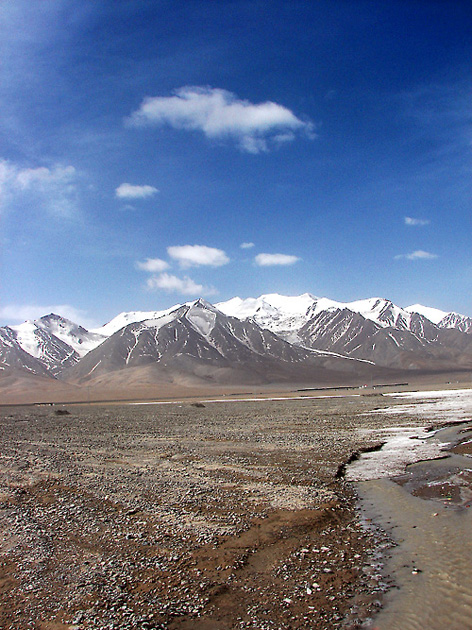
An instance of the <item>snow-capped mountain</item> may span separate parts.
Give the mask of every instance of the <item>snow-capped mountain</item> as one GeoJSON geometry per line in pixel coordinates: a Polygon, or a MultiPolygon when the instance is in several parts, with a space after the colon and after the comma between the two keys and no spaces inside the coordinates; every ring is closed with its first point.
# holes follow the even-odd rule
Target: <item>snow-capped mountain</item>
{"type": "Polygon", "coordinates": [[[51,313],[51,314],[36,321],[37,325],[46,330],[72,347],[80,357],[82,357],[102,342],[106,335],[93,331],[89,331],[77,324],[63,317],[51,313]]]}
{"type": "MultiPolygon", "coordinates": [[[[330,309],[320,312],[312,318],[307,323],[298,333],[301,344],[306,347],[335,351],[346,356],[361,358],[373,361],[376,365],[404,369],[425,369],[434,362],[438,369],[451,369],[458,366],[460,342],[464,334],[453,330],[449,336],[431,322],[420,315],[414,313],[407,327],[403,319],[396,320],[396,325],[386,325],[365,317],[348,309],[330,309]]],[[[466,350],[472,339],[463,339],[463,348],[466,350]]]]}
{"type": "Polygon", "coordinates": [[[268,329],[291,342],[297,342],[297,331],[307,322],[309,310],[318,299],[308,293],[293,297],[276,294],[268,294],[255,298],[242,299],[238,297],[214,305],[225,314],[243,320],[251,317],[260,327],[268,329]]]}
{"type": "Polygon", "coordinates": [[[434,308],[421,305],[422,304],[415,304],[405,308],[406,311],[410,313],[416,313],[421,315],[425,317],[435,324],[438,325],[442,319],[444,319],[448,314],[447,312],[434,308]]]}
{"type": "Polygon", "coordinates": [[[344,303],[324,298],[318,298],[307,293],[297,297],[290,297],[272,294],[263,295],[258,298],[248,298],[244,300],[237,297],[225,302],[217,303],[216,307],[226,314],[242,319],[252,317],[260,326],[265,327],[294,343],[300,342],[298,331],[314,317],[325,311],[332,312],[343,310],[360,314],[364,319],[372,321],[382,327],[393,326],[402,330],[409,330],[412,318],[411,313],[395,305],[391,301],[380,298],[372,298],[344,303]]]}
{"type": "Polygon", "coordinates": [[[447,314],[439,323],[438,326],[442,328],[456,329],[466,333],[472,333],[472,318],[452,312],[447,314]]]}
{"type": "Polygon", "coordinates": [[[37,320],[23,322],[25,323],[9,327],[16,332],[18,340],[23,349],[32,354],[39,353],[37,340],[41,330],[55,337],[71,348],[81,357],[98,345],[108,336],[97,331],[88,331],[81,326],[61,316],[52,313],[37,320]]]}
{"type": "Polygon", "coordinates": [[[137,311],[123,312],[118,315],[107,323],[101,327],[93,329],[91,332],[101,337],[102,341],[124,327],[130,324],[147,320],[151,320],[158,319],[175,310],[182,305],[175,305],[168,309],[157,311],[137,311]]]}
{"type": "Polygon", "coordinates": [[[307,294],[293,297],[271,294],[245,299],[237,297],[214,306],[202,300],[180,304],[165,310],[123,312],[102,327],[90,331],[54,313],[16,326],[0,328],[0,367],[4,374],[9,368],[34,374],[65,378],[88,378],[93,375],[134,367],[154,365],[162,373],[200,374],[212,382],[228,379],[263,382],[273,379],[297,378],[306,370],[343,370],[347,373],[367,362],[390,368],[435,370],[472,369],[472,318],[417,305],[404,309],[383,298],[372,298],[344,303],[307,294]]]}
{"type": "Polygon", "coordinates": [[[158,376],[178,375],[196,379],[203,378],[217,382],[266,382],[304,378],[317,372],[324,371],[328,374],[339,372],[351,372],[366,373],[373,368],[368,362],[347,359],[328,352],[306,349],[292,345],[250,319],[241,320],[226,315],[204,300],[198,300],[154,318],[126,325],[85,357],[78,365],[67,371],[67,376],[76,379],[86,379],[126,368],[138,368],[151,365],[158,376]]]}
{"type": "MultiPolygon", "coordinates": [[[[8,331],[9,342],[14,341],[25,353],[33,358],[50,373],[54,375],[59,374],[62,370],[75,364],[92,349],[102,342],[106,337],[100,334],[88,331],[82,327],[58,315],[52,313],[33,321],[27,321],[22,324],[1,329],[4,333],[8,331]]],[[[3,341],[5,344],[5,335],[3,341]]]]}
{"type": "Polygon", "coordinates": [[[308,294],[293,298],[272,294],[244,300],[237,298],[216,305],[224,312],[240,318],[250,317],[259,324],[292,343],[304,347],[335,352],[343,355],[372,361],[379,365],[405,369],[422,368],[435,361],[437,369],[448,369],[460,364],[458,349],[467,349],[472,339],[451,335],[445,336],[440,329],[447,328],[455,329],[454,333],[470,331],[468,318],[431,309],[422,309],[429,318],[422,314],[414,307],[404,309],[383,298],[372,298],[343,303],[324,298],[318,298],[308,294]]]}
{"type": "Polygon", "coordinates": [[[16,338],[16,333],[9,327],[0,328],[0,373],[4,373],[13,370],[17,370],[40,376],[46,376],[48,372],[47,368],[37,359],[22,348],[16,338]]]}
{"type": "Polygon", "coordinates": [[[441,328],[450,328],[459,330],[467,333],[472,332],[472,317],[470,317],[453,312],[447,312],[437,309],[423,306],[419,304],[415,304],[406,308],[407,311],[413,313],[419,313],[441,328]]]}

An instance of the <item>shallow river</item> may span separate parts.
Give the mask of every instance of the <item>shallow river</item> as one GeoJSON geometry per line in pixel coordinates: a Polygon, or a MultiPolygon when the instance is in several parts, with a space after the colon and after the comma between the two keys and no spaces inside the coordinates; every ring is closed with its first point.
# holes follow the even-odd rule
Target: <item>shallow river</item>
{"type": "MultiPolygon", "coordinates": [[[[371,478],[357,483],[362,512],[367,526],[371,523],[387,531],[398,545],[393,548],[385,566],[385,573],[391,576],[397,586],[387,593],[382,610],[364,627],[379,630],[472,630],[472,458],[460,455],[409,465],[404,474],[398,476],[399,459],[393,468],[388,466],[388,457],[380,452],[368,455],[365,462],[371,478]]],[[[434,410],[434,397],[428,399],[428,420],[448,419],[463,420],[472,417],[472,391],[467,389],[467,394],[437,396],[438,407],[434,410]],[[461,414],[457,417],[458,400],[460,400],[461,414]]],[[[419,448],[422,456],[426,456],[429,447],[431,457],[437,457],[445,446],[461,442],[466,443],[472,439],[471,425],[460,424],[437,433],[430,438],[422,431],[417,444],[409,437],[413,449],[419,448]]],[[[363,457],[353,468],[353,478],[359,478],[363,457]]],[[[398,444],[398,435],[389,438],[398,444]]],[[[410,455],[406,454],[405,462],[411,461],[410,455]]]]}

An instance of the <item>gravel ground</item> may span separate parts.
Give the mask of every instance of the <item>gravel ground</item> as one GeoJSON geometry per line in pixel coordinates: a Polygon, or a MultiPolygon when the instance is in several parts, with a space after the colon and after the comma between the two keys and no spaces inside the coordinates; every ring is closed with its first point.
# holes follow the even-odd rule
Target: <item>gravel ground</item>
{"type": "Polygon", "coordinates": [[[378,444],[380,433],[365,431],[403,424],[423,425],[425,420],[363,413],[393,403],[380,395],[333,399],[156,406],[0,407],[0,629],[181,629],[355,629],[381,605],[381,597],[387,586],[380,573],[379,551],[390,544],[385,533],[365,529],[356,510],[353,488],[335,473],[352,452],[378,444]]]}

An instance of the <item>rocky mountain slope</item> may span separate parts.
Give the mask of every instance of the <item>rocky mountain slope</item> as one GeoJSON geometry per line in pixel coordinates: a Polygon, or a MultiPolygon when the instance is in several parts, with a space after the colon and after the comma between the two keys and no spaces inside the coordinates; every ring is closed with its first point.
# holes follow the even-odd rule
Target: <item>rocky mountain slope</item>
{"type": "Polygon", "coordinates": [[[24,367],[31,372],[38,374],[43,374],[44,370],[51,375],[57,376],[65,369],[75,364],[92,349],[106,339],[105,335],[89,331],[65,318],[52,313],[34,321],[27,321],[20,325],[0,328],[0,357],[3,357],[2,363],[3,367],[24,367]]]}
{"type": "Polygon", "coordinates": [[[374,298],[343,303],[306,294],[294,297],[268,294],[255,298],[235,298],[215,305],[199,300],[159,311],[122,313],[100,328],[89,331],[58,315],[52,314],[20,325],[0,328],[0,372],[4,375],[13,370],[37,376],[77,380],[88,380],[124,370],[134,370],[134,379],[139,380],[139,370],[146,368],[146,379],[201,379],[210,383],[227,382],[272,382],[291,380],[301,382],[334,374],[356,374],[361,378],[374,368],[433,371],[438,370],[472,369],[472,318],[417,305],[402,309],[386,299],[374,298]]]}
{"type": "Polygon", "coordinates": [[[240,318],[251,317],[258,323],[294,344],[305,347],[336,352],[343,355],[373,361],[376,365],[401,369],[449,369],[472,366],[472,336],[462,334],[472,332],[472,319],[455,313],[447,313],[418,305],[402,309],[386,299],[372,298],[346,303],[315,297],[308,294],[293,298],[284,298],[278,295],[268,294],[255,299],[242,300],[237,298],[216,305],[224,312],[240,318]]]}
{"type": "Polygon", "coordinates": [[[71,369],[65,372],[65,378],[85,380],[126,368],[135,368],[152,365],[161,378],[171,378],[175,375],[228,383],[274,382],[292,380],[318,375],[323,371],[331,374],[335,372],[364,374],[371,373],[372,367],[368,362],[348,359],[329,352],[304,348],[290,344],[268,330],[262,328],[250,319],[242,321],[226,315],[204,300],[199,300],[194,303],[181,306],[157,318],[129,324],[112,335],[71,369]]]}
{"type": "Polygon", "coordinates": [[[4,372],[18,370],[31,374],[44,376],[48,375],[48,369],[39,360],[24,350],[18,342],[14,331],[8,327],[0,328],[0,370],[4,372]]]}

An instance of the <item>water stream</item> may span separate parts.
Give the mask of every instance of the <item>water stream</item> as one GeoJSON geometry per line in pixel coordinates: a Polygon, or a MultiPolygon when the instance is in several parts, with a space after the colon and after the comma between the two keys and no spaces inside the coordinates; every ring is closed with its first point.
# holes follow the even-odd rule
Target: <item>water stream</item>
{"type": "MultiPolygon", "coordinates": [[[[455,425],[431,435],[420,431],[417,443],[408,435],[413,452],[417,447],[422,455],[443,458],[410,464],[399,475],[400,459],[399,454],[408,444],[393,433],[387,443],[385,452],[369,453],[365,459],[369,475],[361,476],[363,457],[353,465],[352,477],[366,480],[357,482],[361,511],[367,525],[372,524],[387,531],[398,545],[392,549],[384,567],[385,574],[392,577],[396,586],[386,594],[381,611],[362,627],[378,630],[472,630],[472,461],[471,457],[472,423],[455,425]],[[457,443],[464,444],[458,450],[466,454],[446,453],[444,447],[450,449],[457,443]],[[396,461],[394,466],[390,465],[389,451],[396,461]]],[[[457,400],[451,392],[449,416],[445,396],[438,397],[438,409],[431,409],[428,401],[429,413],[436,419],[449,419],[457,408],[457,400]]],[[[462,416],[471,418],[472,402],[472,391],[468,390],[468,396],[460,395],[462,416]]],[[[412,460],[410,454],[405,452],[405,464],[412,460]]]]}

